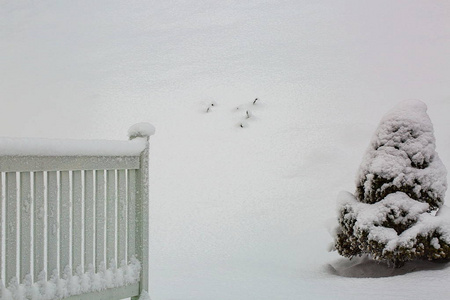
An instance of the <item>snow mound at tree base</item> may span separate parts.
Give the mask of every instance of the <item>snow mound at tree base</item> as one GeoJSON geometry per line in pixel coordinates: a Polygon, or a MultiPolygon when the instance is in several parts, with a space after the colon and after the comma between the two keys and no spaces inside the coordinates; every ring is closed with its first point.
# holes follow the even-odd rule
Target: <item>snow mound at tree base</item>
{"type": "Polygon", "coordinates": [[[420,260],[406,262],[402,268],[390,268],[388,262],[382,262],[371,259],[368,255],[363,255],[359,257],[355,257],[350,260],[342,258],[331,262],[325,266],[326,272],[333,275],[352,278],[379,278],[405,275],[411,273],[423,271],[442,270],[450,267],[449,260],[434,260],[436,261],[420,260]]]}

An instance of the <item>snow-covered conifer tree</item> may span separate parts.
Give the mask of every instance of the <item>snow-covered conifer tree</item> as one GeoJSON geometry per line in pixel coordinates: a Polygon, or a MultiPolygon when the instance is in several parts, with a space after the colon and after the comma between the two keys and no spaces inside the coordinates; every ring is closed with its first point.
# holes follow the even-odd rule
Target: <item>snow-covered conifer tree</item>
{"type": "Polygon", "coordinates": [[[428,107],[421,101],[406,101],[401,103],[383,117],[360,166],[357,178],[355,195],[348,193],[341,193],[339,197],[339,226],[335,239],[335,247],[342,256],[350,257],[367,253],[374,259],[388,261],[399,267],[406,261],[419,258],[436,259],[450,257],[450,228],[444,219],[429,213],[442,206],[447,185],[446,178],[447,173],[435,149],[435,140],[432,124],[426,112],[428,107]]]}
{"type": "Polygon", "coordinates": [[[447,186],[446,179],[446,171],[435,149],[435,141],[432,123],[426,112],[428,107],[421,101],[406,101],[399,104],[382,119],[369,147],[358,172],[356,196],[359,201],[366,203],[374,203],[384,199],[387,195],[399,191],[403,192],[413,199],[430,204],[430,209],[436,209],[442,205],[447,186]]]}

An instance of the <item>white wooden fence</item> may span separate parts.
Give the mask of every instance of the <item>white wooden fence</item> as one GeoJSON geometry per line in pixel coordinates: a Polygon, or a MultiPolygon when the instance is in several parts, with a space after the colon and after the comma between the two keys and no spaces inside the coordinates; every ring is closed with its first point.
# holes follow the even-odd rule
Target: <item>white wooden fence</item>
{"type": "Polygon", "coordinates": [[[129,297],[138,300],[140,293],[148,288],[148,138],[153,132],[135,132],[131,133],[130,141],[86,141],[0,138],[0,299],[121,299],[129,297]]]}

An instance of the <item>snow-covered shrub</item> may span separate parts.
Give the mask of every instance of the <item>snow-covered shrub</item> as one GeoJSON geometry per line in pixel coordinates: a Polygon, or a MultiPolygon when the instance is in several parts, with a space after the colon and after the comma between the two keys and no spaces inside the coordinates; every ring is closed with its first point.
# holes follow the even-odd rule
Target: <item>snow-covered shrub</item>
{"type": "Polygon", "coordinates": [[[405,261],[421,258],[432,259],[450,258],[450,223],[445,216],[434,216],[432,212],[442,206],[447,185],[446,178],[446,170],[435,151],[435,141],[432,124],[426,112],[427,106],[421,101],[407,101],[399,104],[382,119],[362,162],[357,177],[357,186],[355,195],[348,193],[341,193],[338,200],[339,214],[338,218],[339,224],[335,238],[335,247],[342,256],[351,257],[366,254],[377,260],[384,260],[400,267],[405,261]]]}
{"type": "Polygon", "coordinates": [[[413,199],[428,203],[433,210],[441,206],[447,186],[446,179],[446,170],[435,150],[435,141],[432,124],[426,112],[427,108],[422,101],[406,101],[401,103],[383,117],[375,133],[358,172],[356,196],[359,201],[366,203],[374,203],[379,201],[389,194],[399,191],[403,192],[413,199]]]}

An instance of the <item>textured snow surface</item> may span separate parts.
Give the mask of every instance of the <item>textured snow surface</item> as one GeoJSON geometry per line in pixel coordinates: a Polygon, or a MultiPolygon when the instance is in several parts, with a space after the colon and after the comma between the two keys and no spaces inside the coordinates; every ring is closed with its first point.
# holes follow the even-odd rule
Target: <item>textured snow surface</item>
{"type": "Polygon", "coordinates": [[[13,278],[7,287],[4,286],[2,281],[0,281],[0,292],[1,300],[53,300],[66,298],[70,296],[105,290],[109,288],[119,287],[132,284],[138,282],[140,277],[141,265],[139,261],[133,258],[129,264],[122,262],[120,267],[113,266],[107,270],[103,264],[99,272],[95,273],[92,265],[87,272],[83,273],[79,270],[73,276],[70,268],[65,268],[65,276],[62,278],[54,276],[47,282],[45,272],[41,272],[38,280],[33,283],[29,275],[25,277],[24,283],[18,285],[17,278],[13,278]]]}
{"type": "Polygon", "coordinates": [[[398,101],[414,98],[425,101],[435,129],[437,150],[446,167],[450,166],[449,98],[450,58],[450,5],[449,1],[391,0],[366,1],[350,0],[217,1],[213,0],[134,1],[108,0],[42,1],[0,0],[0,136],[123,140],[130,124],[149,120],[159,131],[151,138],[150,161],[150,295],[153,300],[317,300],[398,300],[449,299],[449,264],[409,263],[399,271],[362,259],[347,260],[325,250],[331,239],[324,226],[328,219],[336,220],[336,196],[340,190],[353,191],[355,174],[380,118],[398,101]],[[242,107],[252,111],[252,118],[247,120],[242,107]],[[217,104],[206,114],[205,109],[212,101],[217,104]],[[257,109],[251,105],[256,96],[260,99],[257,109]],[[246,129],[236,126],[246,121],[246,129]]]}
{"type": "Polygon", "coordinates": [[[51,139],[33,138],[6,138],[0,137],[0,155],[8,155],[27,156],[31,155],[36,156],[137,156],[143,151],[146,145],[144,141],[138,139],[129,141],[90,140],[51,139]]]}

